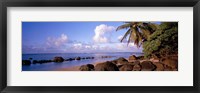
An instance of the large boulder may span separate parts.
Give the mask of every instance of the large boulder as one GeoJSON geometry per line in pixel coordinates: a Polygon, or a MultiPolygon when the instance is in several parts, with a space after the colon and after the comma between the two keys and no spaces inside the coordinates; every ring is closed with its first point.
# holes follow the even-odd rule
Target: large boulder
{"type": "Polygon", "coordinates": [[[129,56],[129,60],[128,58],[129,62],[131,62],[137,60],[137,57],[134,55],[129,56]]]}
{"type": "Polygon", "coordinates": [[[116,65],[122,65],[127,63],[129,61],[125,59],[126,58],[121,57],[115,60],[112,60],[118,64],[116,65]]]}
{"type": "Polygon", "coordinates": [[[137,64],[133,66],[133,71],[140,71],[141,70],[141,66],[138,64],[137,64]]]}
{"type": "Polygon", "coordinates": [[[119,68],[121,72],[122,71],[132,71],[133,69],[133,65],[128,64],[124,64],[126,65],[123,65],[119,68]]]}
{"type": "Polygon", "coordinates": [[[166,65],[164,65],[164,71],[176,71],[178,69],[173,69],[170,67],[166,65]]]}
{"type": "Polygon", "coordinates": [[[22,65],[31,65],[31,61],[29,60],[22,60],[22,65]]]}
{"type": "Polygon", "coordinates": [[[173,69],[178,69],[178,60],[174,59],[165,59],[161,62],[168,67],[169,67],[173,69]]]}
{"type": "Polygon", "coordinates": [[[124,65],[117,65],[118,68],[120,68],[124,65]]]}
{"type": "Polygon", "coordinates": [[[143,71],[152,71],[156,68],[152,63],[151,61],[145,61],[141,63],[140,64],[142,68],[140,69],[143,71]]]}
{"type": "Polygon", "coordinates": [[[105,62],[103,63],[99,63],[95,66],[95,70],[98,71],[119,71],[118,67],[114,64],[111,62],[105,62]]]}
{"type": "Polygon", "coordinates": [[[118,61],[124,61],[128,62],[125,58],[121,57],[116,60],[118,61]]]}
{"type": "Polygon", "coordinates": [[[139,65],[140,63],[140,61],[133,61],[132,63],[135,65],[139,65]]]}
{"type": "Polygon", "coordinates": [[[53,61],[56,62],[63,62],[65,60],[61,57],[54,57],[53,61]]]}
{"type": "Polygon", "coordinates": [[[94,69],[94,65],[90,64],[86,64],[88,65],[84,65],[80,66],[79,70],[82,71],[93,71],[94,69]]]}
{"type": "Polygon", "coordinates": [[[158,62],[152,62],[156,67],[156,69],[154,70],[159,71],[163,71],[165,67],[164,66],[162,63],[158,62]]]}
{"type": "Polygon", "coordinates": [[[113,62],[112,63],[117,65],[118,60],[117,62],[117,60],[113,60],[109,62],[113,62]]]}

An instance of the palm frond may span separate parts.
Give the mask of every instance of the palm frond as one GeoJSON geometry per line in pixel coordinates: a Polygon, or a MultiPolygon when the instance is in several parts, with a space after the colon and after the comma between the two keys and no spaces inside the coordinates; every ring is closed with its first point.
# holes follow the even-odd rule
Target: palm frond
{"type": "Polygon", "coordinates": [[[133,32],[132,28],[130,31],[131,31],[129,37],[127,44],[127,46],[128,46],[131,40],[131,36],[133,32]]]}
{"type": "Polygon", "coordinates": [[[130,41],[133,42],[138,38],[137,35],[138,32],[137,32],[136,28],[132,28],[132,33],[130,35],[131,38],[130,41]]]}
{"type": "Polygon", "coordinates": [[[142,43],[143,37],[141,32],[139,32],[137,33],[138,39],[136,40],[138,40],[137,44],[137,48],[139,48],[141,43],[142,43]]]}
{"type": "Polygon", "coordinates": [[[124,35],[122,39],[121,38],[121,42],[131,33],[131,29],[129,29],[124,35]]]}
{"type": "Polygon", "coordinates": [[[117,28],[116,31],[123,29],[128,29],[128,30],[123,37],[122,36],[121,42],[126,38],[129,36],[128,40],[127,45],[131,42],[133,42],[138,48],[143,44],[144,40],[147,40],[152,33],[158,29],[159,25],[153,23],[147,22],[124,22],[126,23],[122,25],[117,28]]]}
{"type": "Polygon", "coordinates": [[[130,27],[131,25],[132,24],[127,23],[125,24],[124,24],[120,26],[117,27],[116,31],[123,29],[126,29],[130,27]]]}

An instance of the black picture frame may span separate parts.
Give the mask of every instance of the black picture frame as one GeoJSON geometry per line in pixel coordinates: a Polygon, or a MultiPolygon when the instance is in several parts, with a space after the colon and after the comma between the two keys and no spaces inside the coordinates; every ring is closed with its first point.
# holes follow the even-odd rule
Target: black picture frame
{"type": "Polygon", "coordinates": [[[0,91],[3,93],[58,93],[68,93],[66,92],[73,93],[91,93],[95,92],[104,93],[147,93],[151,92],[154,93],[169,93],[167,92],[174,93],[200,93],[200,85],[199,87],[200,81],[199,75],[200,75],[199,71],[200,66],[199,61],[199,53],[200,51],[198,47],[199,47],[199,39],[200,33],[198,32],[200,29],[200,0],[1,0],[0,3],[0,46],[0,91]],[[169,86],[142,86],[144,87],[136,86],[132,87],[112,86],[104,86],[100,87],[96,86],[89,86],[85,87],[81,86],[75,87],[70,86],[66,87],[50,86],[52,87],[46,86],[37,87],[25,86],[7,86],[7,31],[7,7],[70,7],[89,7],[87,6],[93,7],[193,7],[193,24],[194,22],[193,30],[194,34],[193,35],[194,50],[193,51],[194,56],[193,61],[194,65],[192,66],[194,67],[193,74],[194,72],[193,80],[194,86],[169,86]]]}

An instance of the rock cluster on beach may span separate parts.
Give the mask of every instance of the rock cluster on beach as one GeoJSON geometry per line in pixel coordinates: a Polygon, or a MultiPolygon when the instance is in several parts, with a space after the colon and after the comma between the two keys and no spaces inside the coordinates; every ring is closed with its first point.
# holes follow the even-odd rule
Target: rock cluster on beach
{"type": "MultiPolygon", "coordinates": [[[[143,57],[145,56],[138,56],[132,55],[127,59],[126,59],[122,57],[119,58],[114,60],[103,62],[98,63],[94,65],[95,64],[87,64],[80,66],[78,70],[83,71],[177,71],[178,69],[178,56],[173,56],[162,58],[151,58],[147,59],[143,57]]],[[[94,57],[79,57],[64,59],[63,57],[57,56],[50,60],[33,60],[32,62],[32,58],[29,60],[22,60],[22,65],[24,65],[28,66],[32,64],[39,64],[48,63],[52,62],[59,63],[76,60],[78,61],[81,60],[94,59],[94,57]]],[[[99,58],[110,58],[113,56],[102,56],[99,58]]]]}
{"type": "Polygon", "coordinates": [[[154,60],[144,59],[144,57],[142,56],[136,57],[135,55],[131,55],[128,60],[122,57],[115,60],[99,63],[94,66],[95,65],[89,64],[80,66],[79,70],[84,71],[177,71],[178,69],[178,57],[172,58],[171,57],[159,59],[158,58],[154,58],[154,60]],[[86,66],[89,65],[91,65],[90,66],[86,66]],[[85,69],[86,68],[88,69],[85,69]]]}
{"type": "Polygon", "coordinates": [[[31,61],[29,60],[22,60],[22,65],[30,65],[31,63],[31,61]]]}
{"type": "MultiPolygon", "coordinates": [[[[57,56],[55,57],[51,60],[33,60],[31,63],[32,58],[28,58],[31,60],[22,60],[22,65],[27,65],[28,66],[32,64],[40,64],[53,62],[57,63],[61,63],[65,61],[69,61],[78,60],[76,61],[88,59],[93,59],[96,57],[78,57],[80,56],[77,57],[64,59],[64,58],[60,56],[57,56]]],[[[101,56],[101,58],[110,58],[113,56],[101,56]]]]}

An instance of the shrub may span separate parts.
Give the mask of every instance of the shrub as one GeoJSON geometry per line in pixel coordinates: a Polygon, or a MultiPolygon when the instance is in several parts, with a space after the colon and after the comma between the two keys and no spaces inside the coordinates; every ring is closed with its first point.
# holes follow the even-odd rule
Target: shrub
{"type": "Polygon", "coordinates": [[[166,56],[172,54],[178,53],[178,23],[176,22],[165,22],[160,24],[159,29],[158,29],[153,33],[151,35],[143,44],[143,48],[144,56],[147,57],[153,57],[151,56],[161,57],[166,56]]]}

